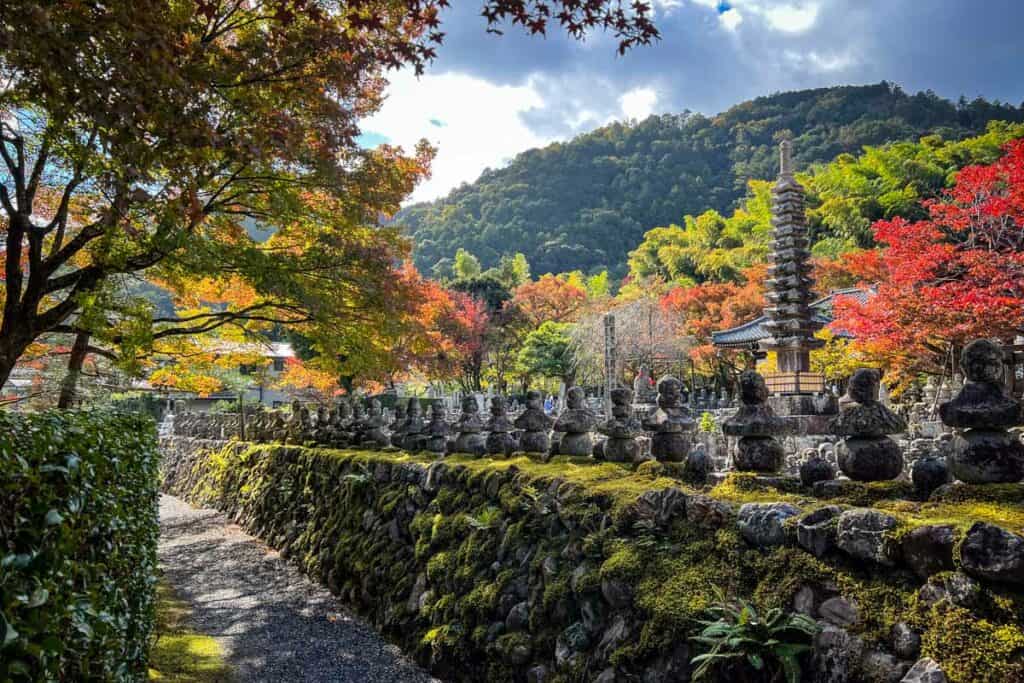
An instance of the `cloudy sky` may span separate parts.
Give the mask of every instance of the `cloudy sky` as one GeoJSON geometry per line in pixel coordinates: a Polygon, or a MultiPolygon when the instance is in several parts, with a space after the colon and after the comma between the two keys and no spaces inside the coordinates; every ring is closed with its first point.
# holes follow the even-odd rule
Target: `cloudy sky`
{"type": "Polygon", "coordinates": [[[612,120],[689,110],[712,115],[746,99],[777,91],[890,80],[911,92],[930,89],[947,98],[983,96],[1019,104],[1024,100],[1024,0],[654,0],[655,20],[663,38],[655,45],[635,48],[620,58],[613,38],[597,32],[580,44],[550,30],[548,38],[528,37],[517,27],[508,27],[502,36],[486,34],[480,0],[455,0],[442,17],[446,40],[426,74],[418,79],[408,72],[393,74],[384,109],[363,123],[366,143],[388,142],[410,146],[425,137],[440,148],[431,177],[416,190],[413,200],[435,199],[463,182],[472,182],[484,168],[501,166],[518,152],[587,131],[612,120]]]}

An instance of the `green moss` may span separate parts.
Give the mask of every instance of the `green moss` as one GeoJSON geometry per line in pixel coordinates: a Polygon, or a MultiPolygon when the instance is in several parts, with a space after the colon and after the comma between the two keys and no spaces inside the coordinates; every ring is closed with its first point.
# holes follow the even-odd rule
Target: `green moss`
{"type": "Polygon", "coordinates": [[[433,583],[442,583],[449,574],[453,568],[453,563],[450,554],[446,552],[439,552],[430,558],[427,564],[427,575],[429,580],[433,583]]]}
{"type": "Polygon", "coordinates": [[[155,638],[150,655],[149,680],[170,683],[226,683],[234,679],[225,661],[224,649],[214,638],[194,631],[187,624],[191,610],[187,604],[176,598],[170,587],[162,582],[158,584],[155,638]]]}
{"type": "Polygon", "coordinates": [[[638,548],[634,545],[623,541],[616,541],[613,545],[613,551],[601,566],[599,574],[601,579],[607,579],[623,581],[632,581],[639,577],[643,566],[643,559],[638,548]]]}
{"type": "MultiPolygon", "coordinates": [[[[717,591],[751,600],[759,608],[789,606],[801,585],[830,586],[857,602],[862,619],[852,628],[873,645],[885,643],[894,623],[904,620],[925,632],[930,654],[945,666],[953,681],[996,680],[977,673],[989,667],[1012,680],[1021,675],[1017,625],[1024,616],[1024,600],[1014,592],[985,584],[978,627],[946,613],[935,617],[916,600],[920,582],[909,574],[845,562],[821,561],[797,548],[751,549],[732,525],[720,530],[699,529],[680,514],[666,530],[606,522],[636,519],[632,503],[644,492],[673,486],[690,495],[700,490],[675,478],[665,464],[649,463],[636,467],[559,457],[548,463],[522,456],[501,460],[447,457],[445,484],[432,493],[410,485],[404,476],[381,482],[371,475],[384,463],[397,476],[397,467],[426,467],[434,459],[405,453],[235,447],[199,462],[188,480],[231,514],[239,513],[255,531],[278,548],[285,544],[306,570],[354,599],[364,613],[441,674],[456,680],[514,680],[523,674],[517,663],[531,651],[534,662],[550,658],[558,634],[580,615],[561,608],[571,596],[599,593],[603,580],[617,581],[632,591],[631,619],[641,626],[641,633],[611,653],[611,662],[625,672],[639,671],[668,647],[692,637],[717,591]],[[489,626],[502,618],[497,609],[504,587],[524,576],[533,601],[529,633],[506,634],[487,645],[489,626]],[[426,573],[430,592],[419,614],[410,614],[407,605],[416,577],[426,573]],[[411,538],[393,539],[388,529],[393,518],[406,527],[411,538]],[[365,529],[362,517],[368,508],[384,523],[365,529]],[[529,568],[508,561],[528,549],[529,568]],[[405,515],[408,500],[420,510],[410,521],[405,515]],[[494,561],[501,554],[507,561],[495,577],[494,561]],[[544,559],[558,559],[554,576],[544,559]],[[570,586],[580,557],[584,567],[570,586]],[[566,548],[580,553],[566,562],[566,548]]],[[[755,476],[735,474],[708,492],[731,503],[791,501],[808,512],[824,505],[873,503],[901,521],[893,538],[920,524],[949,523],[961,529],[982,518],[1012,528],[1024,528],[1024,511],[1009,490],[984,497],[980,491],[958,490],[955,498],[925,503],[890,499],[905,492],[902,484],[856,485],[830,500],[819,500],[785,482],[780,485],[755,476]]],[[[588,674],[567,668],[551,672],[553,679],[582,680],[588,674]]]]}
{"type": "Polygon", "coordinates": [[[1024,680],[1024,634],[1019,623],[997,624],[984,619],[977,619],[968,610],[943,604],[932,609],[927,617],[928,627],[922,638],[922,654],[938,661],[952,683],[999,683],[1024,680]]]}

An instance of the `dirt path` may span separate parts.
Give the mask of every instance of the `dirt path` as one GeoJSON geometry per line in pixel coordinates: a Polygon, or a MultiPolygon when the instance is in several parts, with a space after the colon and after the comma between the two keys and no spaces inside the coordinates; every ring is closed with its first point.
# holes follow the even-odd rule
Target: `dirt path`
{"type": "Polygon", "coordinates": [[[364,682],[425,683],[438,681],[406,659],[396,647],[387,643],[368,625],[345,609],[325,588],[312,582],[267,546],[250,536],[215,510],[195,509],[177,498],[163,495],[160,504],[161,534],[159,553],[163,572],[177,594],[192,606],[195,630],[212,636],[222,643],[238,682],[364,682]]]}

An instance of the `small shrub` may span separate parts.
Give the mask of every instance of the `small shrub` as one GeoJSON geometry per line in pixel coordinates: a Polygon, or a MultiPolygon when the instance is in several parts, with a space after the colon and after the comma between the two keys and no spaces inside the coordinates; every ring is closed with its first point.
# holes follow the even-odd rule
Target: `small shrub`
{"type": "Polygon", "coordinates": [[[157,509],[158,462],[154,421],[135,415],[57,411],[25,416],[0,412],[0,680],[135,681],[145,678],[153,622],[158,528],[157,509]]]}
{"type": "Polygon", "coordinates": [[[700,680],[714,671],[728,670],[726,677],[730,680],[776,680],[780,672],[788,683],[799,683],[801,679],[800,656],[811,649],[810,643],[819,628],[813,620],[805,615],[786,612],[778,608],[771,609],[762,617],[750,603],[740,599],[736,604],[725,601],[719,594],[719,602],[707,611],[715,619],[698,621],[706,628],[692,640],[710,648],[707,652],[693,658],[691,662],[697,666],[693,679],[700,680]]]}

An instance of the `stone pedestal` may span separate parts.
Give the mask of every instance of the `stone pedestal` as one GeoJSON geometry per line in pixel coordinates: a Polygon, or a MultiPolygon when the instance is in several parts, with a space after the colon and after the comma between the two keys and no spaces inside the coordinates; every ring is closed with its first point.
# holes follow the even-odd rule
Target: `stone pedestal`
{"type": "Polygon", "coordinates": [[[769,473],[778,472],[784,461],[784,451],[782,446],[774,436],[783,432],[785,425],[767,404],[767,390],[763,376],[753,371],[746,371],[740,377],[740,394],[741,406],[735,415],[725,421],[722,426],[723,432],[728,436],[739,437],[734,464],[736,470],[769,473]]]}
{"type": "Polygon", "coordinates": [[[879,370],[862,368],[856,371],[850,381],[848,395],[851,402],[830,424],[833,434],[846,437],[837,450],[839,465],[844,474],[856,481],[878,481],[896,479],[903,472],[903,459],[899,446],[887,435],[904,432],[907,428],[905,421],[878,401],[880,381],[879,370]]]}
{"type": "Polygon", "coordinates": [[[1002,352],[998,345],[988,340],[978,340],[968,345],[961,355],[961,367],[968,380],[956,397],[940,406],[939,411],[941,419],[946,425],[962,430],[954,439],[952,454],[949,459],[951,473],[956,479],[973,484],[1018,482],[1024,475],[1024,444],[1006,429],[1022,422],[1021,404],[1006,394],[1002,381],[1002,352]]]}
{"type": "Polygon", "coordinates": [[[591,456],[593,448],[593,441],[590,433],[597,422],[597,418],[594,412],[584,406],[584,391],[579,387],[571,387],[568,391],[566,397],[566,407],[553,426],[553,430],[562,434],[557,444],[557,454],[572,456],[591,456]]]}
{"type": "Polygon", "coordinates": [[[658,384],[658,407],[647,416],[643,423],[644,430],[651,432],[651,453],[658,461],[673,462],[683,462],[689,451],[691,440],[689,434],[695,427],[695,423],[689,412],[685,407],[685,399],[682,383],[674,377],[668,376],[661,379],[658,384]]]}
{"type": "Polygon", "coordinates": [[[543,411],[543,400],[540,392],[532,390],[527,393],[526,407],[522,414],[515,420],[514,425],[521,433],[519,437],[519,446],[520,450],[530,453],[548,454],[550,450],[550,438],[549,433],[554,420],[543,411]]]}

